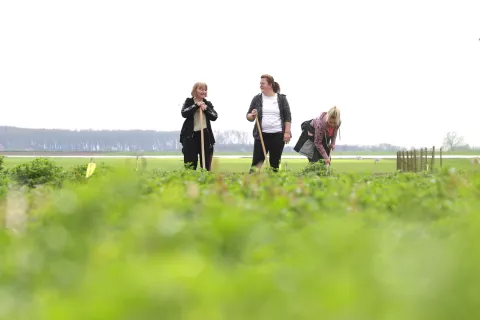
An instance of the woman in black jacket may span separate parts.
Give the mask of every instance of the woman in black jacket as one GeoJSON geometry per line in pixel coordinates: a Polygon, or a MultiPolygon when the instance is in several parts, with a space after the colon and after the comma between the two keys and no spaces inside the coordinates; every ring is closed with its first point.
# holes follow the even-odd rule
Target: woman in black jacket
{"type": "Polygon", "coordinates": [[[191,94],[192,96],[186,99],[182,107],[181,113],[185,120],[182,127],[180,135],[180,141],[183,145],[182,152],[184,155],[184,163],[186,168],[190,168],[196,170],[198,162],[198,157],[200,157],[200,164],[203,168],[202,150],[201,147],[201,129],[204,133],[204,149],[206,161],[205,166],[207,171],[211,171],[211,165],[213,154],[215,141],[210,121],[214,121],[219,117],[210,101],[206,100],[207,94],[207,84],[200,82],[196,82],[193,87],[191,94]],[[203,118],[203,123],[200,122],[200,110],[204,111],[203,118]]]}

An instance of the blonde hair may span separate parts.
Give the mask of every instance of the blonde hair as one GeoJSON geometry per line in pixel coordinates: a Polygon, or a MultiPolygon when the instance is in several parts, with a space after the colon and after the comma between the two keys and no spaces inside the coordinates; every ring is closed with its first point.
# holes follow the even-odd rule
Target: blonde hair
{"type": "MultiPolygon", "coordinates": [[[[208,87],[206,83],[202,82],[198,82],[194,84],[191,93],[192,97],[196,97],[196,92],[198,88],[203,88],[208,91],[208,87]]],[[[207,94],[206,95],[207,97],[207,94]]]]}
{"type": "Polygon", "coordinates": [[[335,106],[331,108],[330,108],[327,113],[326,121],[328,121],[330,118],[335,120],[336,124],[336,126],[340,126],[339,125],[341,121],[340,114],[340,110],[335,106]]]}

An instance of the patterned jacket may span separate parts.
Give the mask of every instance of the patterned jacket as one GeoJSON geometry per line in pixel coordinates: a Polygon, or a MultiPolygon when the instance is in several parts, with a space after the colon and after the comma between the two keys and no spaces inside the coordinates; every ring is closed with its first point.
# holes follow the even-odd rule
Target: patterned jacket
{"type": "MultiPolygon", "coordinates": [[[[322,112],[319,117],[305,121],[301,125],[302,132],[294,148],[295,151],[305,156],[314,162],[318,161],[321,156],[324,160],[328,158],[323,142],[328,146],[328,133],[327,124],[325,120],[326,112],[322,112]]],[[[330,144],[331,145],[335,145],[337,134],[340,130],[341,120],[339,124],[333,131],[330,144]]]]}
{"type": "MultiPolygon", "coordinates": [[[[326,118],[327,112],[322,112],[320,116],[312,120],[311,126],[315,129],[314,139],[314,143],[316,147],[324,159],[329,159],[323,146],[322,140],[328,136],[328,132],[326,118]]],[[[334,128],[333,133],[331,137],[331,145],[335,145],[337,134],[339,129],[341,125],[341,120],[339,125],[334,128]]]]}
{"type": "MultiPolygon", "coordinates": [[[[280,110],[280,114],[282,125],[282,133],[285,133],[285,122],[291,122],[291,113],[289,104],[285,94],[277,94],[278,105],[280,110]]],[[[257,117],[261,128],[262,120],[262,114],[263,104],[262,93],[258,93],[252,100],[246,116],[248,120],[248,115],[253,109],[257,109],[257,117]]],[[[256,124],[255,123],[253,130],[253,137],[256,139],[260,139],[256,124]]]]}

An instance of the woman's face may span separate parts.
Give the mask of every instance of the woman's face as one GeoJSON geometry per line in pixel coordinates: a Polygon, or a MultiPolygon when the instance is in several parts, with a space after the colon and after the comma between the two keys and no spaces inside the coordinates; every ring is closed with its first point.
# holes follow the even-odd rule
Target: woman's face
{"type": "Polygon", "coordinates": [[[336,125],[336,119],[334,118],[329,118],[327,122],[328,126],[331,127],[335,127],[336,125]]]}
{"type": "Polygon", "coordinates": [[[196,91],[197,98],[202,99],[204,99],[207,95],[207,89],[204,87],[203,86],[199,86],[196,91]]]}
{"type": "Polygon", "coordinates": [[[268,83],[267,79],[263,78],[261,78],[260,84],[260,88],[262,92],[263,93],[264,93],[273,87],[268,83]]]}

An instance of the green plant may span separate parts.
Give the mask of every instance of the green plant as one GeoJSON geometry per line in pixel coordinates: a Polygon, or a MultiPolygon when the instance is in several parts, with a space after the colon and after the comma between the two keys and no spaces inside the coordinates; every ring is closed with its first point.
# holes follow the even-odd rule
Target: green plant
{"type": "Polygon", "coordinates": [[[60,186],[66,176],[65,171],[62,167],[56,165],[55,162],[47,158],[36,158],[34,160],[18,165],[10,170],[9,174],[10,174],[14,181],[21,185],[25,185],[31,188],[35,188],[40,185],[45,185],[60,186]]]}
{"type": "Polygon", "coordinates": [[[1,197],[6,194],[6,193],[8,186],[8,171],[5,166],[4,161],[5,156],[0,156],[0,197],[1,197]]]}
{"type": "Polygon", "coordinates": [[[326,177],[314,170],[307,174],[265,171],[259,174],[196,172],[189,170],[139,172],[117,169],[81,183],[64,183],[61,188],[48,187],[31,191],[32,204],[27,211],[27,226],[20,236],[2,228],[0,234],[0,247],[3,259],[0,265],[0,313],[7,319],[63,318],[136,319],[292,319],[435,319],[474,318],[480,311],[477,299],[480,259],[476,245],[480,239],[480,175],[476,173],[445,171],[436,174],[394,173],[387,175],[343,174],[326,177]]]}
{"type": "Polygon", "coordinates": [[[316,176],[325,177],[333,174],[333,169],[332,171],[331,167],[329,171],[324,161],[318,161],[320,162],[310,163],[298,174],[301,176],[316,176]]]}
{"type": "Polygon", "coordinates": [[[78,183],[85,183],[89,180],[95,179],[98,177],[102,177],[109,173],[113,171],[113,168],[107,165],[103,161],[97,164],[94,174],[87,179],[86,174],[88,164],[74,165],[71,169],[66,172],[66,179],[71,182],[78,183]]]}

